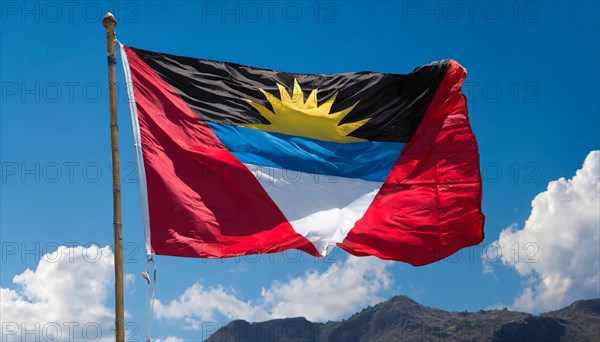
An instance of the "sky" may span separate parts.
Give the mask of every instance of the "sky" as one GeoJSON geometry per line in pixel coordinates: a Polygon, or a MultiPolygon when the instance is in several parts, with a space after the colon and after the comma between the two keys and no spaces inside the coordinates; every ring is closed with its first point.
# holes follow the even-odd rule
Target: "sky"
{"type": "MultiPolygon", "coordinates": [[[[600,218],[599,3],[595,1],[456,2],[386,1],[269,1],[265,2],[177,1],[40,2],[2,1],[0,6],[0,151],[1,155],[0,230],[0,300],[2,340],[110,340],[113,336],[112,196],[105,32],[100,20],[110,10],[118,20],[117,38],[126,45],[172,54],[232,62],[298,73],[333,73],[355,71],[408,73],[415,67],[448,57],[456,60],[469,71],[463,90],[467,97],[472,126],[480,148],[486,239],[479,245],[462,250],[444,260],[421,267],[376,259],[350,257],[340,249],[320,259],[293,250],[284,253],[215,260],[156,256],[157,282],[151,337],[161,341],[200,340],[237,317],[251,321],[300,316],[316,321],[338,320],[395,295],[405,295],[422,304],[446,310],[456,311],[504,308],[535,313],[561,308],[576,300],[600,297],[600,218]]],[[[118,103],[122,183],[126,329],[129,341],[147,339],[146,284],[139,274],[147,268],[130,117],[120,60],[117,65],[118,103]]]]}

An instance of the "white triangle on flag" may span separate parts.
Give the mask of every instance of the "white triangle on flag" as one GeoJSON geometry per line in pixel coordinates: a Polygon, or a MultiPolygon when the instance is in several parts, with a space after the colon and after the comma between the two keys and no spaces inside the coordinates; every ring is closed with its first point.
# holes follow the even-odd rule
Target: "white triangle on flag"
{"type": "Polygon", "coordinates": [[[321,255],[326,255],[337,243],[342,242],[348,233],[367,210],[384,182],[370,181],[359,179],[308,173],[297,171],[249,164],[245,164],[258,180],[262,186],[291,224],[294,230],[305,237],[314,244],[321,255]]]}

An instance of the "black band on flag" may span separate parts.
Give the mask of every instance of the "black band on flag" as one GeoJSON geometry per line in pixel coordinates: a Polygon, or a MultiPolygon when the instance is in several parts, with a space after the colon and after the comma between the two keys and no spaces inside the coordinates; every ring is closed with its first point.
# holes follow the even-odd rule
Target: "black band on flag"
{"type": "Polygon", "coordinates": [[[183,57],[131,48],[170,85],[174,88],[199,117],[206,121],[231,125],[250,124],[270,124],[267,120],[244,99],[257,103],[273,111],[272,105],[260,90],[262,89],[274,97],[280,98],[280,91],[277,84],[282,84],[291,95],[295,82],[298,82],[306,99],[314,88],[318,90],[318,104],[320,105],[337,94],[330,112],[335,113],[357,104],[341,121],[340,125],[370,118],[366,123],[349,134],[349,136],[374,141],[408,142],[416,131],[447,69],[447,60],[441,61],[417,68],[409,74],[389,74],[374,72],[356,72],[337,74],[297,74],[257,68],[238,64],[183,57]]]}

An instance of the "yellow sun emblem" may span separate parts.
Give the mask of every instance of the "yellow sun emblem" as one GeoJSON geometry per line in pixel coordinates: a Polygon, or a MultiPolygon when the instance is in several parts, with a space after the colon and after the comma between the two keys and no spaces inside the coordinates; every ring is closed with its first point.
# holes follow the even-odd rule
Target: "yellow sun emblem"
{"type": "Polygon", "coordinates": [[[319,106],[317,100],[318,89],[313,89],[305,102],[304,94],[298,82],[294,80],[293,94],[291,96],[282,84],[277,83],[280,93],[280,99],[262,89],[259,89],[272,105],[273,111],[260,104],[254,102],[248,99],[243,99],[259,112],[271,124],[244,124],[243,126],[271,132],[300,136],[326,141],[345,143],[368,141],[347,135],[365,124],[370,118],[365,119],[340,125],[340,121],[357,105],[359,101],[346,109],[330,114],[330,110],[337,96],[337,92],[326,101],[319,106]]]}

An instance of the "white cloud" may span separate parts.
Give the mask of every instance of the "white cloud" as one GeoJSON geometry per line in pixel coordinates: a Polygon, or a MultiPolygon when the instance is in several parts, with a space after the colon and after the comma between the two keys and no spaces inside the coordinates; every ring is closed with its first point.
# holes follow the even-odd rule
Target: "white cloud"
{"type": "Polygon", "coordinates": [[[238,299],[235,293],[226,291],[222,287],[206,288],[197,283],[186,289],[180,297],[165,304],[157,300],[156,305],[156,314],[158,319],[173,319],[185,322],[190,329],[200,330],[201,322],[214,322],[218,313],[229,319],[244,319],[250,321],[260,321],[275,318],[303,316],[312,321],[322,321],[342,318],[363,306],[374,304],[382,300],[377,294],[382,290],[388,289],[392,282],[392,275],[385,269],[393,263],[371,257],[361,258],[349,256],[348,260],[332,265],[322,273],[310,271],[301,276],[282,282],[274,281],[268,289],[263,288],[259,298],[254,301],[245,301],[238,299]]]}
{"type": "Polygon", "coordinates": [[[518,230],[516,226],[508,227],[501,232],[498,241],[502,255],[501,259],[504,265],[514,267],[521,276],[525,278],[525,288],[521,295],[515,299],[513,305],[515,309],[535,312],[556,309],[569,304],[577,299],[597,297],[600,293],[600,151],[592,151],[587,157],[581,169],[577,171],[575,176],[568,180],[561,178],[548,184],[547,191],[538,194],[532,202],[532,211],[523,228],[518,230]]]}
{"type": "MultiPolygon", "coordinates": [[[[105,305],[111,291],[114,277],[113,254],[109,247],[100,248],[94,245],[87,247],[59,247],[55,252],[46,254],[40,260],[35,270],[28,269],[12,278],[17,289],[0,288],[0,315],[2,340],[6,341],[31,339],[40,340],[114,340],[113,332],[109,328],[114,318],[113,309],[105,305]]],[[[127,280],[132,278],[127,275],[127,280]]]]}
{"type": "Polygon", "coordinates": [[[274,282],[269,289],[263,289],[261,295],[272,318],[303,316],[312,321],[321,321],[337,319],[354,312],[357,308],[378,302],[383,299],[377,296],[380,291],[389,288],[392,282],[392,275],[385,269],[392,263],[372,257],[362,258],[349,256],[347,260],[340,264],[334,264],[324,273],[308,272],[301,277],[294,278],[284,283],[274,282]]]}
{"type": "Polygon", "coordinates": [[[200,322],[215,321],[216,319],[215,315],[219,313],[230,319],[262,320],[268,317],[265,311],[249,302],[243,301],[237,298],[235,294],[227,292],[220,286],[212,288],[205,288],[202,284],[197,283],[186,289],[180,297],[165,304],[158,300],[155,303],[156,318],[160,319],[165,318],[169,319],[182,320],[187,323],[187,327],[196,330],[200,330],[200,322]]]}

